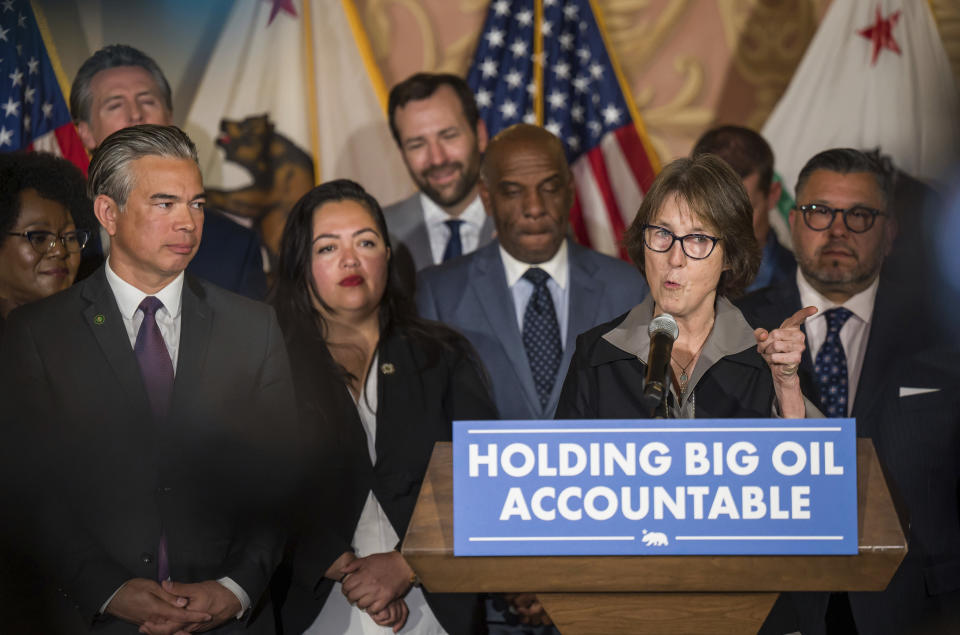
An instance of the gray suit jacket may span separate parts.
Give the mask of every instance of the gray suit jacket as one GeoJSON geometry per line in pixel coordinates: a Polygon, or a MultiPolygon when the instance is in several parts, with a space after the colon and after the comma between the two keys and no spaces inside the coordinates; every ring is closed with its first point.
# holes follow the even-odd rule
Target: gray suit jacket
{"type": "MultiPolygon", "coordinates": [[[[412,259],[415,272],[434,265],[433,257],[420,199],[420,191],[407,198],[388,206],[384,210],[395,254],[399,251],[406,251],[412,259]]],[[[484,246],[492,240],[494,228],[492,218],[488,215],[481,229],[478,248],[484,246]]]]}
{"type": "Polygon", "coordinates": [[[508,287],[498,242],[494,241],[473,253],[421,272],[418,277],[417,304],[422,317],[443,322],[464,334],[476,349],[490,376],[496,405],[502,419],[552,419],[575,345],[577,335],[626,311],[641,301],[648,291],[645,281],[636,269],[628,263],[603,255],[569,241],[569,317],[562,361],[547,408],[541,407],[517,322],[512,295],[508,287]]]}

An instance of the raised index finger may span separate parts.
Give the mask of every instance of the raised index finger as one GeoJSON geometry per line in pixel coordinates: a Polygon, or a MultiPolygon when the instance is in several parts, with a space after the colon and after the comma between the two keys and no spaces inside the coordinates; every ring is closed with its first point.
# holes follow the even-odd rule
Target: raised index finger
{"type": "Polygon", "coordinates": [[[807,318],[812,316],[818,312],[817,308],[813,306],[809,306],[801,309],[783,322],[780,328],[797,328],[801,326],[807,318]]]}

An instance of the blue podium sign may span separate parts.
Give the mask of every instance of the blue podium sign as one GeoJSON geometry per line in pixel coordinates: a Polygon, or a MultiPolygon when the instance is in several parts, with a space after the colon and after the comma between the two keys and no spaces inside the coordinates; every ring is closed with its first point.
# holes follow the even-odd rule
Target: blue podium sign
{"type": "Polygon", "coordinates": [[[852,419],[759,420],[667,420],[459,421],[453,423],[454,553],[459,556],[548,555],[770,555],[857,554],[856,422],[852,419]]]}

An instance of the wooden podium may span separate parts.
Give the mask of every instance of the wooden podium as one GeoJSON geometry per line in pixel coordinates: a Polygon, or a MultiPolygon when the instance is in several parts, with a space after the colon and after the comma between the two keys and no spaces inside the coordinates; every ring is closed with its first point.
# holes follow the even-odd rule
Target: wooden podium
{"type": "Polygon", "coordinates": [[[562,635],[644,633],[698,634],[757,633],[780,591],[883,591],[907,552],[906,541],[871,440],[857,439],[858,526],[859,555],[852,556],[617,556],[453,557],[452,444],[437,442],[401,551],[428,590],[436,592],[535,592],[562,635]]]}

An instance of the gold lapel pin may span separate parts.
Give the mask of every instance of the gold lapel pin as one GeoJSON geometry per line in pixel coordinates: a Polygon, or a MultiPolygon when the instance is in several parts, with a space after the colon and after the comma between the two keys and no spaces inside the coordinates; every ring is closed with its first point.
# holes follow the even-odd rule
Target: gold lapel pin
{"type": "Polygon", "coordinates": [[[105,322],[105,316],[102,314],[97,314],[94,318],[94,323],[97,325],[103,325],[105,322]]]}
{"type": "Polygon", "coordinates": [[[395,370],[395,366],[391,363],[388,362],[381,365],[381,373],[385,375],[390,375],[394,374],[395,370]]]}

